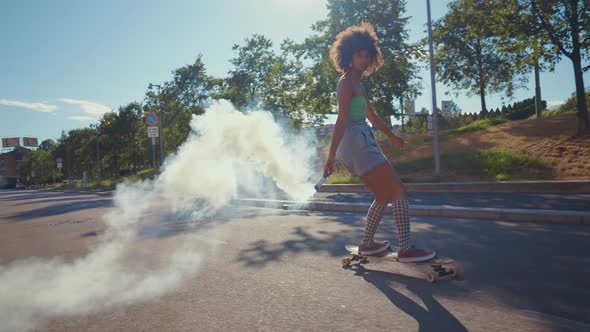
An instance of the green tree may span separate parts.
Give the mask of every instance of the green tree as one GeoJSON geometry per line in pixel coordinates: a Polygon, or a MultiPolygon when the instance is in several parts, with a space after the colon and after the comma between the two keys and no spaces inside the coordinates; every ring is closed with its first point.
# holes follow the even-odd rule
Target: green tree
{"type": "MultiPolygon", "coordinates": [[[[160,115],[163,134],[164,150],[166,154],[175,152],[182,142],[184,142],[188,136],[190,131],[190,121],[193,114],[198,115],[204,113],[204,104],[215,92],[218,83],[206,73],[205,65],[202,60],[202,55],[198,55],[194,63],[178,68],[173,71],[173,76],[172,80],[165,82],[160,90],[154,91],[149,91],[146,93],[144,114],[153,113],[160,115]]],[[[214,97],[221,97],[219,94],[214,97]]],[[[140,128],[142,131],[146,128],[140,128]]]]}
{"type": "Polygon", "coordinates": [[[273,49],[273,44],[271,40],[262,35],[255,34],[251,37],[245,39],[245,45],[240,45],[236,44],[231,48],[237,55],[229,61],[234,67],[228,72],[229,76],[226,82],[224,94],[228,99],[232,101],[238,109],[248,104],[258,105],[269,97],[272,91],[270,88],[273,85],[270,83],[273,72],[277,67],[278,58],[273,49]]]}
{"type": "Polygon", "coordinates": [[[39,146],[38,150],[50,151],[54,150],[57,145],[55,141],[52,139],[47,139],[43,141],[42,142],[39,146]]]}
{"type": "MultiPolygon", "coordinates": [[[[120,171],[124,169],[136,172],[141,165],[145,164],[146,158],[146,143],[148,140],[144,121],[145,117],[143,104],[133,102],[119,108],[117,112],[106,113],[102,118],[96,129],[98,130],[99,135],[99,139],[101,163],[109,174],[113,177],[119,176],[120,171]]],[[[95,136],[91,141],[92,149],[95,150],[96,140],[96,131],[93,132],[95,136]]],[[[96,158],[96,153],[94,150],[91,157],[96,158]]]]}
{"type": "Polygon", "coordinates": [[[550,40],[553,46],[558,50],[559,54],[567,57],[572,61],[576,86],[577,108],[578,125],[577,132],[581,135],[590,133],[590,123],[588,117],[587,104],[585,94],[583,76],[583,72],[590,69],[590,65],[583,67],[583,60],[590,60],[590,1],[586,0],[566,0],[556,1],[522,0],[531,5],[535,12],[535,22],[542,32],[543,36],[550,40]]]}
{"type": "Polygon", "coordinates": [[[479,95],[481,100],[481,115],[487,115],[486,93],[504,92],[511,98],[515,89],[522,86],[526,81],[522,68],[515,65],[516,54],[500,52],[498,48],[500,39],[497,32],[493,29],[494,25],[489,23],[494,21],[493,16],[499,6],[499,2],[480,0],[454,0],[449,5],[449,11],[444,17],[434,23],[433,36],[436,47],[436,71],[443,83],[457,90],[466,90],[468,95],[479,95]]]}
{"type": "Polygon", "coordinates": [[[498,6],[493,16],[494,20],[490,22],[496,32],[500,36],[499,45],[499,51],[514,54],[515,65],[521,67],[525,70],[532,70],[535,78],[535,103],[536,113],[538,118],[542,116],[542,103],[540,79],[540,71],[553,71],[556,63],[558,60],[558,55],[547,37],[542,32],[537,25],[530,23],[534,21],[536,15],[534,6],[531,5],[530,1],[522,0],[502,0],[500,6],[498,6]]]}
{"type": "Polygon", "coordinates": [[[54,162],[57,157],[63,158],[63,172],[69,179],[80,178],[83,171],[87,171],[91,172],[94,168],[93,166],[95,162],[94,144],[96,133],[94,129],[88,128],[70,130],[67,135],[63,132],[53,153],[51,153],[51,158],[54,162]]]}
{"type": "Polygon", "coordinates": [[[298,56],[302,56],[313,61],[313,65],[309,68],[303,93],[305,97],[311,96],[317,104],[309,106],[306,112],[324,114],[333,109],[335,102],[335,88],[338,74],[334,69],[329,59],[328,53],[330,46],[338,33],[353,25],[357,25],[363,22],[371,22],[374,26],[377,34],[384,59],[384,64],[380,70],[366,78],[365,85],[370,94],[375,110],[382,118],[387,119],[392,115],[401,117],[401,109],[405,99],[413,99],[419,94],[420,85],[414,81],[417,77],[417,64],[413,60],[423,56],[422,44],[408,44],[408,33],[406,29],[408,18],[404,16],[406,1],[400,0],[369,0],[365,1],[343,0],[328,0],[327,6],[329,13],[327,19],[317,22],[312,26],[312,30],[316,33],[299,45],[298,56]],[[396,99],[400,107],[395,107],[396,99]]]}
{"type": "Polygon", "coordinates": [[[34,170],[35,172],[34,183],[46,183],[55,179],[58,175],[58,171],[56,167],[55,156],[55,151],[57,147],[57,143],[51,139],[46,139],[41,143],[36,151],[32,151],[25,159],[25,161],[20,167],[21,170],[21,178],[27,178],[22,176],[23,174],[30,174],[34,170]]]}

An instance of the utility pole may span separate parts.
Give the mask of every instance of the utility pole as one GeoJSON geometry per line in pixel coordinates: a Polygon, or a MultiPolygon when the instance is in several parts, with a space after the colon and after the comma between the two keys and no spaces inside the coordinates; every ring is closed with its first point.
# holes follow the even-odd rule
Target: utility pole
{"type": "MultiPolygon", "coordinates": [[[[160,122],[158,126],[159,128],[160,151],[160,168],[163,164],[164,160],[165,156],[164,157],[163,140],[162,119],[162,115],[161,106],[160,108],[157,104],[158,110],[158,115],[160,119],[160,122]]],[[[161,85],[155,84],[150,83],[148,86],[148,89],[153,89],[151,88],[157,87],[158,89],[158,96],[160,95],[161,91],[161,85]]]]}
{"type": "Polygon", "coordinates": [[[435,176],[440,176],[440,155],[438,131],[438,116],[436,94],[436,89],[434,59],[433,43],[432,36],[432,28],[431,11],[430,0],[427,0],[428,31],[429,46],[430,58],[430,73],[431,79],[432,101],[433,140],[434,144],[435,176]]]}
{"type": "Polygon", "coordinates": [[[97,167],[97,180],[100,181],[101,179],[101,167],[100,162],[99,143],[99,133],[98,126],[96,126],[96,149],[97,167]]]}

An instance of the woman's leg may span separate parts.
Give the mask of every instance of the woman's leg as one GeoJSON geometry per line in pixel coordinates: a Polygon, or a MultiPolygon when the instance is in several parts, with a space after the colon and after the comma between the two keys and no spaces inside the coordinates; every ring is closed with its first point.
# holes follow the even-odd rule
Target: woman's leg
{"type": "MultiPolygon", "coordinates": [[[[432,258],[435,255],[433,251],[418,249],[410,246],[410,228],[409,207],[405,187],[398,175],[388,161],[362,177],[363,181],[370,191],[375,194],[375,203],[380,203],[386,205],[392,200],[394,221],[396,225],[400,249],[398,253],[400,260],[409,262],[423,260],[432,258]]],[[[371,226],[368,222],[365,235],[371,226]]]]}
{"type": "MultiPolygon", "coordinates": [[[[401,180],[389,162],[385,162],[361,178],[370,191],[375,194],[375,200],[373,204],[378,203],[382,203],[386,205],[391,201],[393,206],[393,216],[398,236],[400,251],[405,251],[409,249],[410,245],[410,219],[407,196],[405,188],[401,180]]],[[[367,229],[365,235],[371,226],[367,219],[367,229]]]]}
{"type": "Polygon", "coordinates": [[[369,251],[376,253],[385,250],[389,246],[389,242],[374,242],[373,238],[377,230],[388,204],[391,200],[393,196],[392,189],[391,191],[392,186],[383,185],[385,179],[391,176],[387,171],[387,167],[388,163],[384,163],[360,178],[375,196],[376,197],[368,211],[367,216],[367,222],[364,233],[363,238],[359,247],[360,251],[369,251]]]}

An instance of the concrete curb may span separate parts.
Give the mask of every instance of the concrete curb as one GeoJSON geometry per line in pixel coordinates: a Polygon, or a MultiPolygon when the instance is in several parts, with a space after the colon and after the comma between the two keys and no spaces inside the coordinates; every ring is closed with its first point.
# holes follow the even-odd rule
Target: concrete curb
{"type": "MultiPolygon", "coordinates": [[[[419,183],[404,183],[407,192],[484,192],[509,193],[590,193],[590,180],[577,180],[575,181],[518,181],[496,182],[463,182],[419,183]]],[[[321,192],[368,192],[367,188],[361,184],[340,184],[328,185],[330,184],[321,186],[321,192]]]]}
{"type": "MultiPolygon", "coordinates": [[[[505,221],[562,224],[590,224],[590,212],[565,210],[516,209],[472,207],[463,207],[444,205],[410,205],[410,209],[413,216],[430,216],[460,218],[495,220],[505,221]]],[[[366,203],[348,203],[313,201],[302,202],[287,200],[257,199],[244,199],[236,199],[237,203],[243,206],[290,209],[299,210],[366,213],[371,204],[366,203]]],[[[42,191],[48,191],[83,194],[93,194],[103,196],[112,196],[113,190],[100,191],[66,190],[50,189],[46,189],[42,191]]],[[[392,207],[388,206],[387,211],[391,214],[392,207]]]]}
{"type": "MultiPolygon", "coordinates": [[[[590,212],[580,211],[552,210],[513,209],[479,208],[462,207],[443,205],[410,205],[410,209],[413,216],[429,216],[494,220],[505,221],[547,223],[560,224],[590,224],[590,212]]],[[[330,203],[317,201],[301,202],[285,200],[251,199],[238,199],[238,204],[245,206],[289,209],[298,210],[350,212],[366,213],[370,205],[366,203],[330,203]]],[[[392,207],[388,206],[387,210],[391,213],[392,207]]]]}
{"type": "Polygon", "coordinates": [[[61,192],[65,193],[86,194],[91,194],[103,196],[110,196],[113,194],[114,190],[105,190],[95,191],[89,190],[69,189],[37,189],[38,191],[42,191],[61,192]]]}

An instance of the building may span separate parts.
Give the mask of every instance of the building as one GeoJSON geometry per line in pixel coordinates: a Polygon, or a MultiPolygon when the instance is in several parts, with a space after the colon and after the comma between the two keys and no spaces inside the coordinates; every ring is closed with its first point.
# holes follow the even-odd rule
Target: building
{"type": "Polygon", "coordinates": [[[18,171],[20,164],[26,155],[31,152],[31,150],[20,146],[16,146],[12,151],[0,154],[0,176],[8,178],[13,177],[17,177],[18,171]]]}

